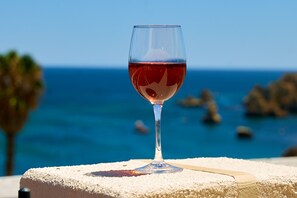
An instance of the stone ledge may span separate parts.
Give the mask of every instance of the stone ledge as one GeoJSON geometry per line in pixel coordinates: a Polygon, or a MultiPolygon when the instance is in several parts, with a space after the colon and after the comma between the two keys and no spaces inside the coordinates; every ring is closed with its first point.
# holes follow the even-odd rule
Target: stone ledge
{"type": "Polygon", "coordinates": [[[3,198],[17,198],[18,195],[19,185],[21,177],[20,175],[14,175],[16,176],[12,176],[0,177],[0,197],[3,198]]]}
{"type": "MultiPolygon", "coordinates": [[[[16,198],[18,197],[17,192],[19,188],[20,184],[21,175],[14,175],[16,176],[12,176],[0,177],[0,187],[1,185],[0,192],[0,197],[11,198],[16,198]]],[[[264,158],[252,159],[250,160],[257,161],[261,161],[270,163],[274,164],[290,166],[296,166],[297,168],[297,157],[282,157],[278,158],[264,158]]]]}
{"type": "MultiPolygon", "coordinates": [[[[113,177],[99,176],[101,172],[115,170],[131,170],[144,164],[138,161],[126,161],[128,162],[106,163],[91,165],[56,167],[35,169],[31,169],[25,173],[20,182],[21,187],[25,186],[31,189],[31,198],[37,198],[41,197],[45,198],[50,197],[60,198],[65,197],[79,198],[112,197],[190,197],[238,197],[239,194],[236,182],[232,177],[228,176],[198,171],[184,170],[183,172],[171,174],[152,175],[132,176],[134,177],[122,176],[113,177]]],[[[297,168],[252,161],[226,158],[194,158],[196,159],[175,160],[170,162],[177,162],[213,168],[227,169],[237,171],[247,172],[255,176],[257,180],[257,188],[260,197],[297,197],[297,168]]]]}
{"type": "Polygon", "coordinates": [[[297,157],[281,157],[279,158],[267,158],[251,159],[254,161],[258,161],[265,162],[273,164],[280,165],[293,166],[297,167],[297,157]]]}

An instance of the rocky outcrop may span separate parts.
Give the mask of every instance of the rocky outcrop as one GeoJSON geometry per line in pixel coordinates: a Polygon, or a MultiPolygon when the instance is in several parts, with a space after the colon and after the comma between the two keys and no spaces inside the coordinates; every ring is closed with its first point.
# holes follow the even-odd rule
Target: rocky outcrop
{"type": "Polygon", "coordinates": [[[182,107],[200,107],[207,104],[209,102],[213,100],[213,98],[211,92],[207,89],[206,89],[201,92],[199,97],[196,97],[191,95],[183,99],[178,101],[177,104],[181,106],[182,107]]]}
{"type": "Polygon", "coordinates": [[[207,89],[203,89],[205,90],[202,90],[200,96],[202,103],[205,103],[203,104],[210,102],[212,102],[214,100],[212,94],[210,90],[207,89]]]}
{"type": "Polygon", "coordinates": [[[221,122],[221,116],[219,115],[217,105],[214,99],[213,98],[211,91],[207,89],[203,89],[205,90],[202,90],[199,97],[189,96],[186,98],[179,101],[178,102],[179,105],[183,107],[202,107],[202,106],[206,108],[206,112],[203,118],[202,119],[203,122],[207,124],[216,124],[221,122]]]}
{"type": "Polygon", "coordinates": [[[297,156],[297,146],[292,146],[294,147],[291,147],[286,150],[285,151],[282,155],[282,157],[286,157],[297,156]]]}
{"type": "Polygon", "coordinates": [[[216,124],[221,122],[221,117],[218,113],[218,109],[216,103],[213,101],[211,101],[207,103],[207,110],[205,116],[203,118],[203,122],[209,124],[216,124]]]}
{"type": "Polygon", "coordinates": [[[189,96],[177,102],[177,104],[183,107],[198,107],[202,106],[202,102],[201,99],[197,98],[193,96],[189,96]]]}
{"type": "Polygon", "coordinates": [[[146,126],[142,120],[138,120],[136,121],[135,122],[135,128],[136,132],[140,133],[141,134],[147,134],[149,131],[148,127],[146,126]]]}
{"type": "Polygon", "coordinates": [[[297,113],[297,74],[289,73],[284,75],[281,79],[269,85],[265,88],[258,85],[256,85],[244,99],[244,104],[246,108],[246,116],[264,116],[283,117],[290,113],[297,113]]]}
{"type": "Polygon", "coordinates": [[[249,127],[243,126],[238,126],[236,129],[236,133],[238,138],[242,138],[249,139],[253,137],[253,133],[251,129],[249,127]]]}

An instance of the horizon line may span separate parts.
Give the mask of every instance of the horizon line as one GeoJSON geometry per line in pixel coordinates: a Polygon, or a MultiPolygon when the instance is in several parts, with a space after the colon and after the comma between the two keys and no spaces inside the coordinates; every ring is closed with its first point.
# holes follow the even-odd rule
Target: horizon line
{"type": "MultiPolygon", "coordinates": [[[[186,67],[189,70],[218,70],[220,71],[225,70],[232,71],[230,70],[237,71],[292,71],[297,72],[297,66],[295,67],[285,67],[279,68],[281,67],[272,66],[268,68],[263,66],[240,66],[236,67],[228,66],[203,66],[191,65],[186,67]]],[[[126,67],[123,66],[125,65],[115,65],[105,64],[107,65],[101,64],[99,65],[85,64],[41,64],[41,67],[45,69],[51,69],[49,68],[60,69],[58,68],[65,69],[123,69],[128,68],[128,63],[126,67]]]]}

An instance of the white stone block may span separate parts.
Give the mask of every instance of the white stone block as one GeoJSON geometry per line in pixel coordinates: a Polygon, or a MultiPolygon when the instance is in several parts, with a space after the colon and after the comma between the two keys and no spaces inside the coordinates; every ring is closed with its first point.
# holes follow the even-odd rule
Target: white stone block
{"type": "MultiPolygon", "coordinates": [[[[124,170],[132,170],[146,163],[132,160],[130,161],[111,163],[104,163],[91,165],[69,166],[31,169],[26,172],[21,179],[20,186],[31,188],[31,198],[96,198],[100,197],[107,198],[113,197],[130,198],[137,198],[168,197],[172,198],[177,197],[190,197],[221,198],[246,197],[253,198],[246,194],[240,192],[238,182],[231,176],[214,173],[184,169],[183,172],[167,174],[158,174],[134,176],[125,176],[124,170]],[[119,171],[117,175],[111,178],[113,171],[119,171]]],[[[194,159],[172,160],[166,162],[173,163],[186,164],[192,166],[197,166],[223,170],[238,171],[254,176],[256,183],[255,189],[257,197],[266,198],[297,198],[297,168],[288,166],[268,164],[268,163],[226,158],[192,158],[194,159]]]]}

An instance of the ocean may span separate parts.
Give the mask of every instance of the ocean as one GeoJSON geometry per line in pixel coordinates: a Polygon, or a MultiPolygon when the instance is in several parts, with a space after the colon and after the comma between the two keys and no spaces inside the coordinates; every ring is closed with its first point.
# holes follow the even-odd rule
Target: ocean
{"type": "MultiPolygon", "coordinates": [[[[127,69],[46,68],[44,70],[45,89],[38,108],[31,112],[27,123],[16,139],[15,174],[21,174],[30,168],[37,167],[88,164],[128,160],[134,158],[153,158],[155,142],[153,110],[151,104],[141,97],[134,89],[130,82],[127,69]],[[149,129],[149,134],[140,134],[135,131],[134,124],[136,120],[142,120],[149,129]]],[[[278,157],[289,147],[297,144],[297,115],[293,115],[283,118],[248,118],[244,116],[245,110],[242,104],[243,99],[256,84],[265,86],[281,77],[284,72],[277,71],[188,70],[184,84],[176,95],[164,104],[162,115],[162,147],[164,159],[204,157],[227,157],[248,159],[253,158],[278,157]],[[206,110],[202,108],[183,108],[177,105],[177,101],[190,95],[199,96],[200,91],[207,88],[212,91],[215,100],[218,106],[218,111],[222,118],[222,123],[215,125],[205,125],[202,120],[206,110]],[[236,128],[241,125],[250,127],[255,135],[252,139],[238,139],[236,135],[236,128]]],[[[0,135],[0,175],[4,175],[5,155],[5,136],[1,130],[0,135]]]]}

